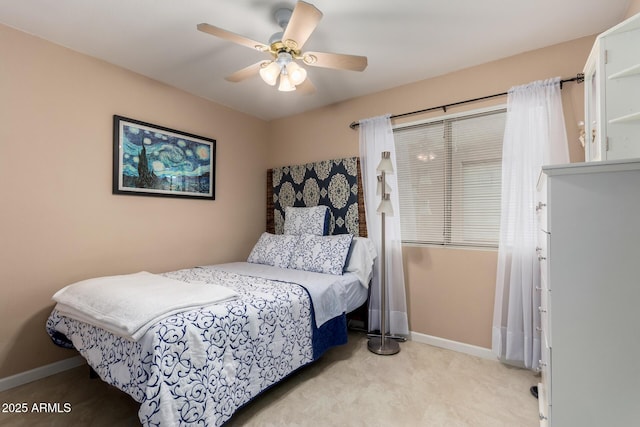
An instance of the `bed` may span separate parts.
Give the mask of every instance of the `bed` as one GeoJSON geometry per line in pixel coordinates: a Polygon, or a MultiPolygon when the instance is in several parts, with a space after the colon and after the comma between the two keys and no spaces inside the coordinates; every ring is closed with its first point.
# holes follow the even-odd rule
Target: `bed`
{"type": "MultiPolygon", "coordinates": [[[[139,418],[144,426],[179,425],[219,426],[228,421],[239,408],[298,369],[318,359],[327,349],[347,342],[347,314],[365,304],[375,252],[370,241],[359,234],[359,221],[352,216],[358,204],[357,159],[349,158],[270,170],[267,182],[272,188],[268,207],[273,213],[268,216],[267,232],[262,234],[246,261],[197,267],[155,275],[146,273],[90,279],[64,288],[53,296],[57,303],[45,326],[55,344],[78,350],[101,379],[123,391],[140,403],[139,418]],[[225,298],[185,306],[156,318],[136,319],[135,327],[128,329],[108,318],[116,311],[140,313],[128,308],[131,301],[140,300],[139,294],[128,295],[118,292],[110,308],[107,298],[93,290],[106,290],[105,280],[136,290],[135,283],[166,283],[168,288],[180,287],[180,295],[204,295],[204,291],[219,287],[225,298]],[[318,198],[308,189],[313,178],[318,186],[318,198]],[[81,298],[94,294],[100,296],[89,302],[81,298]],[[281,190],[294,190],[291,200],[281,190]],[[348,175],[346,190],[334,184],[345,184],[344,175],[348,175]],[[297,193],[294,186],[301,184],[303,188],[297,193]],[[355,193],[355,207],[349,202],[355,193]]],[[[170,305],[178,302],[169,296],[170,305]]]]}

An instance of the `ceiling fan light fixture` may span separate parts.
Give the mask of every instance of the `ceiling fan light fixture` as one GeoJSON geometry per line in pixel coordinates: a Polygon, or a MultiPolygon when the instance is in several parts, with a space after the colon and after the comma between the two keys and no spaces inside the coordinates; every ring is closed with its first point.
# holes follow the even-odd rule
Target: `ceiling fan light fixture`
{"type": "Polygon", "coordinates": [[[286,69],[288,77],[292,84],[296,86],[302,83],[306,79],[307,75],[307,71],[296,63],[295,62],[291,62],[286,65],[286,69]]]}
{"type": "Polygon", "coordinates": [[[284,92],[295,91],[296,89],[295,85],[292,83],[289,77],[286,73],[282,73],[280,77],[280,83],[278,89],[280,91],[284,92]]]}
{"type": "Polygon", "coordinates": [[[281,71],[280,65],[277,62],[273,61],[268,65],[259,69],[259,73],[264,82],[273,87],[276,83],[281,71]]]}
{"type": "Polygon", "coordinates": [[[231,42],[263,52],[271,56],[269,60],[260,61],[237,71],[224,78],[229,82],[239,82],[259,74],[264,82],[271,86],[278,84],[279,91],[296,91],[303,94],[315,93],[316,89],[308,75],[307,66],[341,70],[362,71],[367,67],[367,57],[361,56],[322,52],[303,52],[303,47],[317,26],[323,15],[321,11],[307,1],[297,0],[293,8],[289,5],[283,5],[274,10],[275,19],[281,30],[271,36],[267,45],[224,29],[206,23],[202,23],[195,26],[198,30],[231,42]]]}

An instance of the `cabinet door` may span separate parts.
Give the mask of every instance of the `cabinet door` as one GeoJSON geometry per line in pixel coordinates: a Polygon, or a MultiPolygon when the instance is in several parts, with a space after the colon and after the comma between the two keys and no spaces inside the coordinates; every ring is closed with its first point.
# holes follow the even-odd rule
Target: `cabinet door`
{"type": "Polygon", "coordinates": [[[602,85],[600,81],[601,75],[600,44],[596,43],[586,65],[584,70],[585,76],[584,86],[585,90],[585,121],[584,125],[585,133],[584,141],[585,157],[585,161],[597,161],[602,160],[602,146],[601,142],[602,138],[601,124],[604,119],[603,110],[601,107],[601,92],[600,88],[602,85]]]}
{"type": "Polygon", "coordinates": [[[608,35],[602,41],[605,52],[605,79],[604,102],[606,114],[606,122],[603,127],[606,127],[606,160],[640,157],[640,29],[608,35]]]}

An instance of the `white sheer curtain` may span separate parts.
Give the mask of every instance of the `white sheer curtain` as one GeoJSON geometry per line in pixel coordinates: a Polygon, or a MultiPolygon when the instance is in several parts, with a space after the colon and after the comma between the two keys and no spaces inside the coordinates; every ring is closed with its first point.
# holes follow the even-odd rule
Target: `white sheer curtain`
{"type": "Polygon", "coordinates": [[[542,165],[569,162],[568,150],[559,77],[512,88],[508,92],[506,125],[503,144],[502,173],[501,218],[496,287],[492,339],[492,351],[504,362],[535,369],[539,366],[541,338],[537,328],[540,324],[540,292],[535,288],[540,286],[540,269],[536,250],[539,226],[535,206],[537,202],[536,189],[542,165]]]}
{"type": "MultiPolygon", "coordinates": [[[[391,154],[391,160],[396,171],[396,162],[394,138],[389,115],[385,115],[359,121],[359,147],[363,184],[368,237],[374,241],[379,255],[381,250],[381,230],[380,215],[376,212],[381,197],[376,195],[377,175],[376,169],[381,159],[381,153],[388,150],[391,154]]],[[[392,335],[409,335],[403,268],[397,179],[395,174],[386,174],[386,179],[390,189],[390,199],[393,205],[394,216],[386,215],[386,271],[387,279],[386,284],[387,296],[388,322],[386,330],[392,335]]],[[[374,269],[369,308],[369,330],[377,330],[380,326],[380,268],[378,256],[374,269]]]]}

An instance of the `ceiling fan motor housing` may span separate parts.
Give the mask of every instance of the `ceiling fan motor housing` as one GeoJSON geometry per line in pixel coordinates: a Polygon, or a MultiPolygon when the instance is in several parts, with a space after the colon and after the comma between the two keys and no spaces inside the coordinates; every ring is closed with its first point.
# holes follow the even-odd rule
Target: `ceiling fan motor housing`
{"type": "Polygon", "coordinates": [[[274,43],[281,42],[284,33],[285,32],[281,31],[273,34],[269,39],[269,45],[273,45],[274,43]]]}
{"type": "Polygon", "coordinates": [[[292,10],[287,8],[280,8],[275,11],[274,14],[276,22],[282,29],[284,31],[286,28],[291,18],[292,14],[292,10]]]}
{"type": "Polygon", "coordinates": [[[274,13],[275,21],[283,30],[273,34],[269,39],[269,43],[272,53],[276,56],[282,52],[292,53],[295,57],[295,50],[296,46],[288,46],[283,40],[283,36],[290,21],[293,11],[288,8],[279,8],[274,13]]]}

